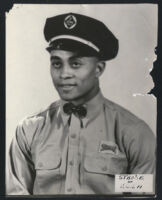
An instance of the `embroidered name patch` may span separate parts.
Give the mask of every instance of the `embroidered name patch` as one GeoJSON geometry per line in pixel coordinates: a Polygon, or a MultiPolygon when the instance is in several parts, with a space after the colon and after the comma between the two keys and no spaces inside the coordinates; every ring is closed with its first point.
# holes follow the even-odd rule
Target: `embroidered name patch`
{"type": "Polygon", "coordinates": [[[107,153],[116,154],[118,153],[117,145],[114,143],[110,141],[101,141],[100,143],[99,152],[103,153],[107,153]]]}

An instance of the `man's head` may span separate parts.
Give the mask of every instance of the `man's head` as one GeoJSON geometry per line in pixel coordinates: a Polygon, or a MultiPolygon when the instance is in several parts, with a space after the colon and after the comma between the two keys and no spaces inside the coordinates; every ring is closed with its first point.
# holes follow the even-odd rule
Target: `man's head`
{"type": "Polygon", "coordinates": [[[61,98],[65,100],[75,102],[73,103],[81,104],[87,101],[97,94],[99,87],[98,78],[102,73],[103,72],[105,67],[105,63],[104,62],[99,60],[97,57],[91,56],[90,57],[77,55],[75,52],[68,51],[62,50],[52,50],[50,54],[51,54],[51,74],[53,81],[54,84],[61,98]]]}
{"type": "Polygon", "coordinates": [[[47,19],[44,30],[45,38],[49,43],[49,47],[46,49],[50,52],[51,60],[51,75],[55,86],[61,98],[68,101],[71,101],[76,104],[81,104],[87,101],[97,94],[99,90],[99,82],[98,78],[103,72],[105,68],[105,61],[113,58],[117,55],[118,49],[118,41],[115,37],[105,25],[101,22],[95,19],[85,16],[71,13],[57,16],[47,19]]]}

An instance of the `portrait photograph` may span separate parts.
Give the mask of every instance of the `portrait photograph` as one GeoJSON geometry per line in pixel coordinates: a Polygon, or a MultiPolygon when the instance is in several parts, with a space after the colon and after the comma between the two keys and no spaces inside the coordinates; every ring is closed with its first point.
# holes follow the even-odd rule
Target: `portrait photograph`
{"type": "Polygon", "coordinates": [[[157,58],[155,51],[157,46],[158,28],[158,4],[140,4],[14,4],[11,10],[6,13],[6,149],[6,186],[6,196],[28,195],[32,196],[41,195],[111,195],[118,196],[127,194],[131,197],[136,196],[156,196],[156,168],[157,106],[157,99],[151,92],[155,85],[150,73],[157,58]]]}

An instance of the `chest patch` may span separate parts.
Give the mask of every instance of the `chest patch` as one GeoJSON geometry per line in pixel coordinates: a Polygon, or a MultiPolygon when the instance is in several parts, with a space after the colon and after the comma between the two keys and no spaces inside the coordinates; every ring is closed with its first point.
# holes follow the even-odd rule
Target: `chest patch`
{"type": "Polygon", "coordinates": [[[116,154],[118,153],[118,149],[116,144],[110,141],[101,141],[100,144],[99,148],[99,152],[103,153],[107,153],[116,154]]]}

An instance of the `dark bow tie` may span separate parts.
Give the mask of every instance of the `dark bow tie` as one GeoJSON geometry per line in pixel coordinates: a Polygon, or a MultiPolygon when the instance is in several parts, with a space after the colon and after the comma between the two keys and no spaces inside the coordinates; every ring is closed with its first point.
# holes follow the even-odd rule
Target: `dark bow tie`
{"type": "Polygon", "coordinates": [[[66,114],[71,115],[72,113],[81,119],[85,117],[86,117],[87,113],[87,111],[85,107],[81,105],[77,106],[76,106],[73,104],[69,102],[70,103],[65,103],[63,107],[63,110],[66,114]]]}

